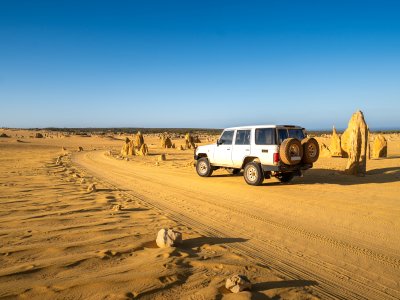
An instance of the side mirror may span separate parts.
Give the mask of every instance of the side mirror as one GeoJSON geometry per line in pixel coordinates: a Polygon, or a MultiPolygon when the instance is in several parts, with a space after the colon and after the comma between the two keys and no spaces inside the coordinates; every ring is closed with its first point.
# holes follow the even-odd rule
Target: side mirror
{"type": "Polygon", "coordinates": [[[220,140],[221,139],[217,139],[217,146],[221,145],[222,144],[220,140]]]}

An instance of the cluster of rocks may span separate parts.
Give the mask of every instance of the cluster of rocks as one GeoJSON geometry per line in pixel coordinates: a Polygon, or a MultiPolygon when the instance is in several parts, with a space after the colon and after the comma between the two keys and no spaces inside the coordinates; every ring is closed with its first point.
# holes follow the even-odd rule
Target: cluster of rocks
{"type": "Polygon", "coordinates": [[[4,138],[8,138],[11,136],[6,135],[8,134],[2,133],[0,136],[0,137],[4,138]]]}
{"type": "Polygon", "coordinates": [[[124,146],[122,147],[121,152],[122,155],[148,155],[148,148],[146,144],[145,145],[143,136],[140,131],[139,131],[137,135],[136,136],[135,145],[133,144],[133,140],[131,140],[127,137],[126,137],[124,146]],[[135,152],[135,148],[140,152],[137,153],[135,152]]]}
{"type": "MultiPolygon", "coordinates": [[[[371,155],[370,146],[370,136],[369,127],[366,123],[362,111],[357,111],[357,113],[353,114],[349,122],[348,127],[344,132],[340,138],[333,126],[333,133],[331,137],[331,144],[328,148],[324,143],[319,143],[320,149],[320,157],[325,157],[340,156],[344,158],[348,158],[348,162],[346,167],[345,174],[363,176],[366,174],[366,160],[370,159],[371,155]]],[[[374,140],[373,153],[373,158],[387,157],[387,141],[381,134],[374,140]]]]}

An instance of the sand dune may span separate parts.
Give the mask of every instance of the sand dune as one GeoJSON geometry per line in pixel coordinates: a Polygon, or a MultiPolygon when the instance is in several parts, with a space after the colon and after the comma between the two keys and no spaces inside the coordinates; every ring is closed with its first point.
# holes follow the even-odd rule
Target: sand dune
{"type": "MultiPolygon", "coordinates": [[[[193,157],[193,150],[162,149],[158,138],[145,139],[150,151],[149,156],[131,156],[129,161],[117,159],[124,139],[67,137],[39,139],[20,138],[34,133],[12,131],[12,137],[0,140],[0,266],[0,299],[30,298],[35,299],[315,299],[400,299],[400,257],[399,234],[400,222],[399,196],[400,190],[400,139],[394,138],[388,142],[388,158],[368,160],[366,178],[343,175],[346,158],[321,158],[303,178],[296,177],[291,184],[282,184],[272,178],[259,187],[248,186],[241,175],[236,176],[219,169],[211,178],[200,178],[189,164],[193,157]],[[160,228],[170,228],[183,233],[184,243],[176,248],[158,248],[154,241],[160,228]],[[254,285],[252,291],[233,294],[223,287],[224,280],[233,274],[245,274],[254,285]],[[97,192],[88,193],[87,186],[96,183],[97,192]],[[110,206],[121,203],[122,211],[111,211],[110,206]],[[62,158],[63,165],[56,165],[57,156],[70,152],[62,158]],[[160,154],[166,154],[166,160],[155,164],[160,154]],[[77,152],[77,147],[82,147],[87,151],[77,152]],[[116,155],[109,157],[108,150],[116,155]]],[[[175,139],[176,146],[184,145],[184,139],[175,139]]]]}

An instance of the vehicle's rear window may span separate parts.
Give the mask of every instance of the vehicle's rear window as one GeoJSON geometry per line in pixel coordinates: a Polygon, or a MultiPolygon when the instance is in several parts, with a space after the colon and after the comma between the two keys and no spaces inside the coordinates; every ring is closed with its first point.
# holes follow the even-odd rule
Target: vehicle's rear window
{"type": "Polygon", "coordinates": [[[285,129],[279,129],[278,132],[279,140],[279,142],[281,145],[283,141],[288,138],[287,134],[287,130],[285,129]]]}
{"type": "Polygon", "coordinates": [[[261,128],[255,130],[255,144],[260,145],[272,145],[276,144],[276,141],[275,128],[261,128]]]}
{"type": "Polygon", "coordinates": [[[289,137],[291,138],[295,138],[301,141],[305,138],[302,130],[300,129],[290,129],[289,132],[289,137]]]}

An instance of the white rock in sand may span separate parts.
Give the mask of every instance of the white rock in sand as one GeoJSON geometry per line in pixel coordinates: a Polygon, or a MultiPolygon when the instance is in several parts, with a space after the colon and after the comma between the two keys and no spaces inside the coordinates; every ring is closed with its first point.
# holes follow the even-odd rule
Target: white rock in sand
{"type": "Polygon", "coordinates": [[[158,233],[156,241],[157,245],[161,248],[166,247],[176,247],[177,245],[182,243],[182,235],[181,233],[176,231],[170,230],[161,229],[158,233]]]}
{"type": "Polygon", "coordinates": [[[96,192],[97,190],[95,184],[90,184],[87,190],[87,191],[92,192],[96,192]]]}
{"type": "Polygon", "coordinates": [[[252,284],[249,281],[246,276],[240,275],[233,275],[232,277],[227,279],[225,286],[228,289],[232,292],[235,293],[241,292],[246,289],[251,289],[252,284]]]}
{"type": "Polygon", "coordinates": [[[111,208],[113,211],[120,211],[122,208],[122,206],[117,204],[118,205],[112,205],[111,208]]]}

